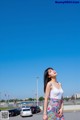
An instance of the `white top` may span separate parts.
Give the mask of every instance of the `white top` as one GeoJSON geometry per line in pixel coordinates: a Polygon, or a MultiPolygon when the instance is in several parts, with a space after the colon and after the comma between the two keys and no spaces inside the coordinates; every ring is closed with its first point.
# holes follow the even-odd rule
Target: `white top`
{"type": "MultiPolygon", "coordinates": [[[[55,87],[55,86],[52,82],[51,84],[52,88],[50,92],[50,96],[48,97],[56,99],[61,99],[63,95],[63,91],[62,87],[59,88],[55,87]]],[[[59,82],[59,84],[60,84],[60,83],[59,82]]]]}

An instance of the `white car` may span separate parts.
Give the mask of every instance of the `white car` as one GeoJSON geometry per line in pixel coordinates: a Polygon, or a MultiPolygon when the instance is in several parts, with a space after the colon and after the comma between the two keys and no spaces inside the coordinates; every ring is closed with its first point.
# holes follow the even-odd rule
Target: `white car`
{"type": "Polygon", "coordinates": [[[25,107],[27,108],[21,108],[20,115],[21,116],[23,117],[28,116],[32,116],[33,115],[30,107],[25,107]]]}

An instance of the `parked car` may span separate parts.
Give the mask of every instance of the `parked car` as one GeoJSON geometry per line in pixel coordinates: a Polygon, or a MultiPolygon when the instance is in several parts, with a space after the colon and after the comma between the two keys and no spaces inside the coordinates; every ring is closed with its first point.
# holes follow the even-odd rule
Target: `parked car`
{"type": "Polygon", "coordinates": [[[33,115],[30,107],[24,107],[26,108],[21,108],[20,115],[21,116],[23,117],[28,116],[32,116],[33,115]]]}
{"type": "Polygon", "coordinates": [[[15,116],[20,115],[20,110],[16,108],[17,109],[12,109],[8,110],[9,112],[9,116],[12,117],[10,116],[15,116]]]}
{"type": "Polygon", "coordinates": [[[41,110],[39,106],[32,106],[30,107],[31,109],[33,114],[36,113],[41,112],[41,110]]]}

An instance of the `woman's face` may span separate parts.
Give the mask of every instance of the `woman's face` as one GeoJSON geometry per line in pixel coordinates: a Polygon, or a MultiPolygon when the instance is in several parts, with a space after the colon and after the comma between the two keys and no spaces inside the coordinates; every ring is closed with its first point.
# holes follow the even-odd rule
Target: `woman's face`
{"type": "Polygon", "coordinates": [[[57,74],[55,70],[51,69],[49,69],[48,72],[49,79],[51,77],[55,77],[57,74]]]}

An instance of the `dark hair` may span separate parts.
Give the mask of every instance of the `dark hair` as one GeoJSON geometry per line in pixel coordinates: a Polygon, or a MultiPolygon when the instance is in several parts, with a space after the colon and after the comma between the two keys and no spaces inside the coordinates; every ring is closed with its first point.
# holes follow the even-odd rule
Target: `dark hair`
{"type": "Polygon", "coordinates": [[[50,78],[48,78],[48,70],[51,69],[53,70],[54,69],[50,67],[48,68],[44,71],[44,91],[45,93],[47,83],[52,79],[50,78]]]}

